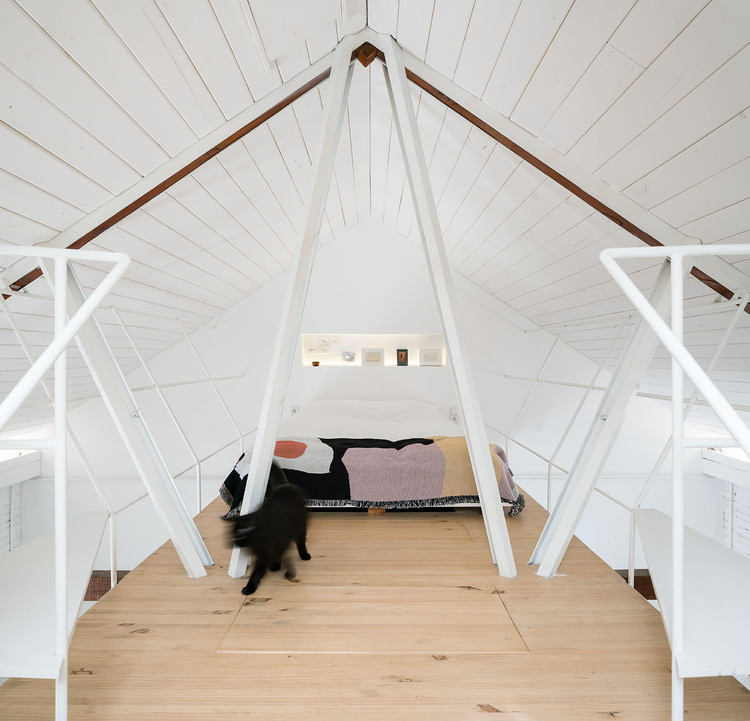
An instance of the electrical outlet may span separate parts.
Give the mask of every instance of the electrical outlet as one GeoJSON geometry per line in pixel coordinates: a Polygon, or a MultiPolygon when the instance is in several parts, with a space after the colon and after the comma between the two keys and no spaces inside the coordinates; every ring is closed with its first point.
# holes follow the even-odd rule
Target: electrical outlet
{"type": "Polygon", "coordinates": [[[300,409],[300,407],[296,405],[290,407],[290,411],[291,415],[294,415],[298,413],[300,409]]]}
{"type": "Polygon", "coordinates": [[[459,413],[459,409],[456,407],[452,407],[449,411],[449,418],[451,422],[458,423],[460,419],[459,413]]]}

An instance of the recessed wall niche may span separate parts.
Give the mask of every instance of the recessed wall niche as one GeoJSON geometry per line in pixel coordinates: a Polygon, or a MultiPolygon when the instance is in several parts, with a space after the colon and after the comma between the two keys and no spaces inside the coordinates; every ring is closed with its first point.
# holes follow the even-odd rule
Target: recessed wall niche
{"type": "Polygon", "coordinates": [[[321,366],[369,367],[375,365],[398,367],[397,350],[408,350],[408,367],[420,367],[420,359],[431,358],[431,363],[421,365],[442,366],[446,365],[446,355],[442,335],[437,334],[301,334],[301,360],[303,366],[312,366],[315,361],[321,366]],[[380,362],[373,362],[378,351],[382,351],[382,358],[380,362]],[[367,355],[367,359],[363,358],[363,352],[367,355]]]}

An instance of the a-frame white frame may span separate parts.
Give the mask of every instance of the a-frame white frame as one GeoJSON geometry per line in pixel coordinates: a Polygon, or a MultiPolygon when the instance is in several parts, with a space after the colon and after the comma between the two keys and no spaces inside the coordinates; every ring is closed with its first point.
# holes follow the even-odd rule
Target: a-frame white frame
{"type": "MultiPolygon", "coordinates": [[[[463,340],[455,310],[456,300],[438,219],[400,49],[390,36],[377,36],[377,41],[386,58],[386,78],[417,219],[422,237],[426,260],[436,299],[459,405],[466,427],[467,443],[493,559],[501,576],[514,577],[516,570],[479,401],[469,366],[463,355],[463,340]]],[[[283,405],[292,367],[294,351],[299,334],[321,223],[352,74],[351,58],[356,42],[353,36],[347,36],[340,43],[334,56],[326,121],[316,165],[295,277],[286,302],[273,356],[278,362],[271,365],[241,510],[243,514],[257,508],[264,497],[283,405]]],[[[249,559],[243,550],[235,547],[232,552],[228,574],[235,579],[245,574],[249,559]]]]}

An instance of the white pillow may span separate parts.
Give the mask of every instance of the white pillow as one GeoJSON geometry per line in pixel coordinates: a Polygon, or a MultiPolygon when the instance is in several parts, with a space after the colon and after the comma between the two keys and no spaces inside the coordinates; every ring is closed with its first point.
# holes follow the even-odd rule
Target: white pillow
{"type": "Polygon", "coordinates": [[[301,407],[297,414],[285,420],[280,426],[279,437],[296,436],[319,437],[376,438],[399,440],[405,438],[443,435],[462,436],[464,431],[461,426],[453,423],[441,413],[436,405],[410,400],[363,401],[355,400],[325,400],[313,402],[301,407]]]}

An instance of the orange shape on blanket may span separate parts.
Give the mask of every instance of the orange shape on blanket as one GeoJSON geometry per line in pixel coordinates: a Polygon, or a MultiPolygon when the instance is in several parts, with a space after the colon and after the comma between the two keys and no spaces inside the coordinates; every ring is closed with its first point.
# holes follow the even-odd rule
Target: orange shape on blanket
{"type": "Polygon", "coordinates": [[[282,458],[297,458],[303,455],[307,448],[307,444],[302,442],[296,441],[286,440],[284,441],[278,441],[275,447],[274,456],[282,458]]]}

